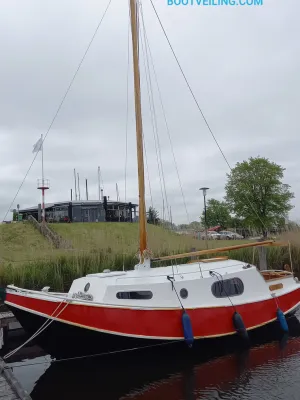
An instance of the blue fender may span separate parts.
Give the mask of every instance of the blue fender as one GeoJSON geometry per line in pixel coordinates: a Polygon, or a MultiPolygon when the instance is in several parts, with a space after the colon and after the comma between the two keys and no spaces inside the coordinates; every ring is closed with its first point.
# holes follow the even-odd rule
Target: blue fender
{"type": "Polygon", "coordinates": [[[193,333],[191,320],[188,314],[187,314],[185,310],[182,315],[182,323],[184,334],[185,341],[189,347],[192,347],[192,345],[194,341],[194,337],[193,333]]]}
{"type": "Polygon", "coordinates": [[[284,314],[280,308],[277,308],[277,319],[283,332],[288,333],[289,331],[289,330],[285,315],[284,314]]]}
{"type": "Polygon", "coordinates": [[[248,333],[246,329],[245,325],[241,316],[238,312],[235,311],[232,318],[233,319],[233,323],[237,333],[240,336],[244,339],[247,340],[249,339],[248,333]]]}

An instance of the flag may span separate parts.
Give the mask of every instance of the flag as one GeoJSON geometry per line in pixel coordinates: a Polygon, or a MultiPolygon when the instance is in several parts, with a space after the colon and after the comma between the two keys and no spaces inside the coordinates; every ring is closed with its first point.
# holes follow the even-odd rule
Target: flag
{"type": "Polygon", "coordinates": [[[41,151],[43,142],[42,136],[36,143],[33,147],[33,151],[32,151],[33,153],[41,151]]]}

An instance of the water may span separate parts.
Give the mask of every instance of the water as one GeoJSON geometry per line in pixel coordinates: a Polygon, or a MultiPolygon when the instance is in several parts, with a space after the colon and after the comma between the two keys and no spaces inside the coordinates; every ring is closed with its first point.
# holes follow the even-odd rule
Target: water
{"type": "Polygon", "coordinates": [[[11,365],[28,365],[24,367],[16,367],[12,370],[25,389],[30,393],[33,400],[70,399],[141,400],[233,400],[238,399],[247,400],[300,399],[300,326],[297,319],[292,329],[292,337],[272,340],[272,334],[269,338],[263,333],[250,349],[236,349],[233,340],[229,343],[223,343],[209,350],[205,348],[185,357],[179,357],[170,351],[168,355],[150,353],[141,355],[130,353],[123,355],[49,364],[50,356],[46,355],[11,363],[11,365]]]}

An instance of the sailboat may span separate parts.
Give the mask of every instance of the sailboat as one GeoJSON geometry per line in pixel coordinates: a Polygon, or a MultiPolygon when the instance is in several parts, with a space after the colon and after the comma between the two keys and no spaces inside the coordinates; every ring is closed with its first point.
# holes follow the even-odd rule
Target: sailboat
{"type": "Polygon", "coordinates": [[[132,271],[111,271],[89,274],[73,281],[68,293],[51,293],[47,287],[39,291],[20,288],[13,285],[6,286],[5,303],[12,311],[26,331],[51,354],[55,355],[66,352],[74,354],[103,351],[110,352],[174,343],[191,347],[194,342],[209,338],[217,338],[242,332],[245,337],[251,331],[279,319],[285,329],[285,316],[295,312],[300,303],[300,285],[292,272],[267,270],[261,272],[253,265],[226,257],[195,259],[186,264],[177,264],[176,260],[192,257],[199,257],[235,249],[258,246],[262,247],[277,245],[272,241],[257,242],[221,248],[167,256],[153,259],[147,245],[143,148],[143,135],[141,106],[137,19],[138,7],[137,0],[130,0],[130,15],[132,39],[135,101],[137,160],[139,196],[139,261],[132,271]],[[170,266],[154,267],[158,261],[170,262],[170,266]]]}

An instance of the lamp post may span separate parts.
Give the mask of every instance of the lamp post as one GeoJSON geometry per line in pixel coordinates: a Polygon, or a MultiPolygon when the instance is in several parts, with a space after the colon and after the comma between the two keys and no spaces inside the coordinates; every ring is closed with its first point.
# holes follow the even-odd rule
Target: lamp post
{"type": "Polygon", "coordinates": [[[205,187],[203,187],[198,190],[202,190],[204,199],[204,211],[205,227],[206,244],[207,248],[208,246],[208,244],[207,239],[208,241],[207,232],[207,228],[208,230],[207,223],[207,217],[206,202],[206,198],[207,190],[209,190],[209,188],[205,187]]]}

